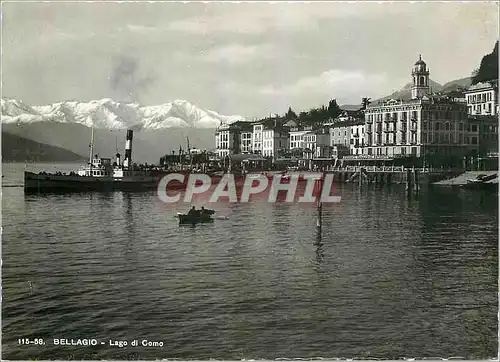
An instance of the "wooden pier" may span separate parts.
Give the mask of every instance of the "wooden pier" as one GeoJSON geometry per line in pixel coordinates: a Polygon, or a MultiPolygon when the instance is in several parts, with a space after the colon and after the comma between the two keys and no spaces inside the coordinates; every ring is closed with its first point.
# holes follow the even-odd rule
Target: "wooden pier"
{"type": "Polygon", "coordinates": [[[460,170],[447,170],[427,168],[409,168],[402,166],[346,166],[348,167],[330,169],[325,171],[325,173],[335,174],[334,180],[338,183],[355,183],[360,185],[365,184],[404,184],[406,187],[418,190],[421,185],[441,180],[459,174],[460,170]]]}

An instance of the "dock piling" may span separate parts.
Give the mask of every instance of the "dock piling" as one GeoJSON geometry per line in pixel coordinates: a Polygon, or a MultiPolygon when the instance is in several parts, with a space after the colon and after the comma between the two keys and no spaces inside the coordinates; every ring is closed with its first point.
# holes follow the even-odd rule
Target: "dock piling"
{"type": "Polygon", "coordinates": [[[415,192],[418,193],[419,191],[420,184],[419,177],[419,171],[416,169],[413,170],[414,176],[414,182],[415,192]]]}
{"type": "Polygon", "coordinates": [[[412,186],[412,176],[411,171],[412,170],[408,169],[406,171],[405,177],[406,175],[406,190],[407,192],[411,192],[412,186]]]}
{"type": "Polygon", "coordinates": [[[323,192],[323,187],[325,174],[323,173],[320,179],[318,180],[319,184],[319,192],[317,200],[317,216],[316,225],[317,233],[317,237],[314,244],[317,245],[322,242],[321,241],[321,237],[322,219],[322,207],[321,196],[323,192]]]}

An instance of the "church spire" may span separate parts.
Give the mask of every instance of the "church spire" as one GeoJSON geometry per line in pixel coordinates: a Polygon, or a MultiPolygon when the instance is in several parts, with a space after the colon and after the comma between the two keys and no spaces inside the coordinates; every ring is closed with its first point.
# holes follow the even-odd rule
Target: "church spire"
{"type": "Polygon", "coordinates": [[[417,99],[421,98],[429,93],[429,71],[427,68],[426,64],[422,59],[419,53],[419,59],[415,64],[412,70],[412,74],[413,83],[411,89],[412,99],[417,99]]]}

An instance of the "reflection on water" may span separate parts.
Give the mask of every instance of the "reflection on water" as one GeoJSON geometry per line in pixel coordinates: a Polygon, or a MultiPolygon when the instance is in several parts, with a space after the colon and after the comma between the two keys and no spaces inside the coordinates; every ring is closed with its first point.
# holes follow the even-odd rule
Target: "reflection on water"
{"type": "Polygon", "coordinates": [[[229,219],[202,225],[179,227],[175,218],[176,211],[185,211],[189,205],[165,205],[158,200],[154,192],[64,195],[24,196],[21,188],[3,188],[3,341],[3,351],[5,359],[60,358],[124,359],[129,358],[236,359],[298,357],[346,357],[395,359],[401,357],[445,357],[488,358],[497,353],[498,205],[492,194],[448,189],[431,189],[408,198],[401,187],[365,187],[361,190],[345,185],[338,188],[342,203],[324,205],[321,235],[316,228],[317,205],[272,204],[262,201],[246,204],[219,203],[210,206],[229,219]],[[95,347],[19,346],[16,340],[20,338],[51,338],[144,339],[164,341],[162,348],[116,348],[105,345],[95,347]]]}

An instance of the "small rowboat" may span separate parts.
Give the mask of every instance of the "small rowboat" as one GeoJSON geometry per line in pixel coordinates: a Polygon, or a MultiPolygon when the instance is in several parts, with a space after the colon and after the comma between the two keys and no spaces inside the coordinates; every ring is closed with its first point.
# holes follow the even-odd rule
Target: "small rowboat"
{"type": "Polygon", "coordinates": [[[178,214],[179,222],[180,225],[186,225],[190,224],[193,225],[201,223],[213,223],[214,219],[209,215],[194,215],[182,214],[178,214]]]}
{"type": "Polygon", "coordinates": [[[179,224],[190,224],[207,223],[211,223],[215,220],[211,216],[215,214],[215,210],[205,209],[204,208],[203,213],[199,212],[202,210],[196,210],[198,211],[194,214],[189,214],[177,213],[177,216],[179,220],[179,224]]]}

